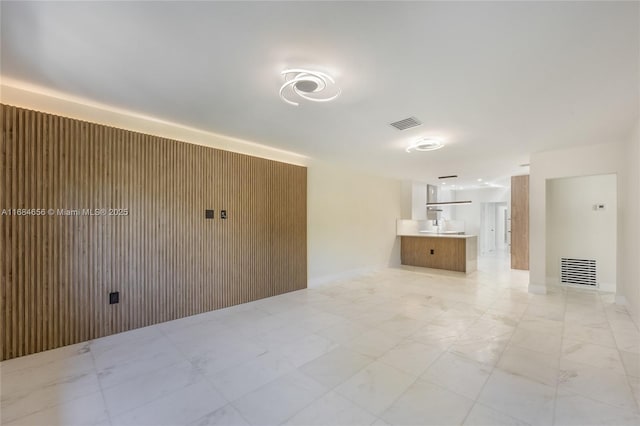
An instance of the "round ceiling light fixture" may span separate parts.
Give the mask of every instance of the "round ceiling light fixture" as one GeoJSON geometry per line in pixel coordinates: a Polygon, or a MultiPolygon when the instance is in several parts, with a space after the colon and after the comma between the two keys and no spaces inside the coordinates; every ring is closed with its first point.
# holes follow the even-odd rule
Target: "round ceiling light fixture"
{"type": "Polygon", "coordinates": [[[407,148],[405,152],[420,151],[431,151],[439,149],[445,147],[441,140],[430,138],[424,138],[414,143],[407,148]]]}
{"type": "Polygon", "coordinates": [[[285,69],[281,74],[285,80],[279,91],[279,94],[282,100],[297,107],[300,104],[288,98],[297,96],[303,99],[315,102],[327,102],[335,99],[341,94],[341,90],[335,86],[335,81],[331,76],[323,72],[300,69],[285,69]]]}

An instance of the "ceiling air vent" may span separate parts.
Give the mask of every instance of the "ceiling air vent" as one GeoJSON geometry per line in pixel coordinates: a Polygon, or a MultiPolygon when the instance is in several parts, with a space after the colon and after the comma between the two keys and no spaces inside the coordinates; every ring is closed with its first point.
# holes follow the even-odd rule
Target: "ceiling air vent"
{"type": "Polygon", "coordinates": [[[561,283],[566,284],[591,287],[597,287],[596,270],[596,261],[591,259],[583,259],[561,258],[561,283]]]}
{"type": "Polygon", "coordinates": [[[415,127],[419,126],[422,124],[417,118],[413,117],[411,117],[391,123],[389,124],[399,130],[404,130],[415,127]]]}

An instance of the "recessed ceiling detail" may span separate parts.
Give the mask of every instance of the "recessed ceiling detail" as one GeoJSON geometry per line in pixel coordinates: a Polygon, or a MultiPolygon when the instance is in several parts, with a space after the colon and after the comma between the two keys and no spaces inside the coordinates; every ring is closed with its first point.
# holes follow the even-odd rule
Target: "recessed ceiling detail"
{"type": "Polygon", "coordinates": [[[423,123],[414,117],[410,117],[405,119],[403,119],[389,124],[393,127],[399,130],[404,130],[415,127],[419,126],[423,123]]]}
{"type": "Polygon", "coordinates": [[[310,101],[317,102],[327,102],[336,99],[341,93],[341,89],[337,87],[333,78],[329,75],[323,72],[300,69],[286,69],[281,74],[285,80],[279,91],[279,94],[282,100],[297,107],[299,103],[291,99],[300,98],[310,101]]]}
{"type": "Polygon", "coordinates": [[[444,144],[439,139],[424,138],[414,143],[407,148],[405,152],[420,151],[431,151],[439,149],[444,147],[444,144]]]}

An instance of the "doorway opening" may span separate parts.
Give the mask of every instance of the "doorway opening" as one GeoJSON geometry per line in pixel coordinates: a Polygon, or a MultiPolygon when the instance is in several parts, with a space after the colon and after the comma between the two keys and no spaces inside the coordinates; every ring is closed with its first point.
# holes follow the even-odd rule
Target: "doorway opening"
{"type": "Polygon", "coordinates": [[[498,255],[507,255],[509,252],[509,233],[510,229],[509,222],[509,214],[508,207],[506,202],[483,202],[481,206],[480,231],[479,239],[480,253],[483,256],[498,255]]]}

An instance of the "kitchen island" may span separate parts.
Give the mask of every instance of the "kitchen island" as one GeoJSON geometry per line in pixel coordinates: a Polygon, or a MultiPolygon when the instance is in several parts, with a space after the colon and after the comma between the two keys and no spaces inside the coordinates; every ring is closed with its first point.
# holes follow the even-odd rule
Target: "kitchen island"
{"type": "Polygon", "coordinates": [[[477,237],[472,235],[425,233],[420,233],[401,234],[401,264],[407,265],[455,271],[469,273],[477,270],[477,237]]]}

